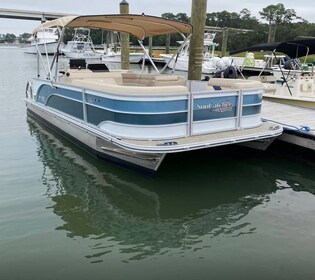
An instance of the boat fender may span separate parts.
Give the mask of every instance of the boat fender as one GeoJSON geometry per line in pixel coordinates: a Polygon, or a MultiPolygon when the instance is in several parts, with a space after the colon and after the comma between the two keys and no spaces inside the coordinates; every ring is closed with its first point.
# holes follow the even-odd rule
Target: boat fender
{"type": "Polygon", "coordinates": [[[228,66],[223,72],[223,76],[224,78],[235,79],[237,78],[237,73],[235,67],[231,66],[228,66]]]}

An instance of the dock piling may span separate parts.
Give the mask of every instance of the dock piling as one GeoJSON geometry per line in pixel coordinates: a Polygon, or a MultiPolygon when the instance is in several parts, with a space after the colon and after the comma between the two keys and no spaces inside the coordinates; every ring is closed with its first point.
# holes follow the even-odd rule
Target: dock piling
{"type": "MultiPolygon", "coordinates": [[[[129,34],[124,32],[122,32],[120,33],[121,41],[121,68],[127,70],[129,70],[129,40],[129,34]]],[[[125,0],[124,0],[120,2],[120,14],[129,14],[129,3],[125,0]]]]}
{"type": "Polygon", "coordinates": [[[191,38],[190,37],[189,57],[188,80],[201,80],[202,67],[203,55],[203,47],[205,27],[206,16],[207,0],[192,0],[191,19],[191,23],[194,29],[191,38]]]}

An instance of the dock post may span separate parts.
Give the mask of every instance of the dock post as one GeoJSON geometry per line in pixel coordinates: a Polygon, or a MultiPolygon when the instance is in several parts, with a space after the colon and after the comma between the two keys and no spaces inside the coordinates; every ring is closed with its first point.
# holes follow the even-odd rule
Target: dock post
{"type": "MultiPolygon", "coordinates": [[[[121,68],[127,70],[129,69],[129,34],[124,32],[122,32],[120,33],[121,39],[121,68]]],[[[120,14],[129,14],[129,3],[125,0],[124,0],[120,2],[120,14]]]]}
{"type": "Polygon", "coordinates": [[[206,16],[207,0],[192,0],[191,18],[191,22],[194,28],[193,33],[190,39],[189,56],[188,80],[201,80],[202,69],[203,55],[203,49],[205,26],[206,16]]]}
{"type": "Polygon", "coordinates": [[[153,41],[153,37],[151,36],[149,36],[149,56],[152,57],[152,51],[153,41]]]}
{"type": "Polygon", "coordinates": [[[223,58],[226,54],[227,49],[228,33],[228,28],[225,27],[223,30],[222,37],[222,42],[221,55],[223,58]]]}
{"type": "Polygon", "coordinates": [[[171,35],[170,34],[166,34],[166,44],[165,53],[168,54],[170,53],[170,43],[171,35]]]}

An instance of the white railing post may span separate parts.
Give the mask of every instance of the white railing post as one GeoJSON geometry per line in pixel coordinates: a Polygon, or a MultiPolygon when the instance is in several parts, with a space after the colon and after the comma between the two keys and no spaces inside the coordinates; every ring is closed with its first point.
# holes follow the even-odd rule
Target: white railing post
{"type": "Polygon", "coordinates": [[[238,104],[237,112],[237,116],[236,127],[238,130],[241,129],[241,121],[243,109],[243,90],[239,90],[238,93],[238,100],[237,104],[238,104]]]}
{"type": "Polygon", "coordinates": [[[189,92],[188,95],[188,104],[187,121],[187,131],[186,136],[190,136],[194,133],[192,131],[193,129],[193,108],[194,104],[193,99],[193,95],[191,87],[191,81],[187,81],[188,85],[189,92]]]}

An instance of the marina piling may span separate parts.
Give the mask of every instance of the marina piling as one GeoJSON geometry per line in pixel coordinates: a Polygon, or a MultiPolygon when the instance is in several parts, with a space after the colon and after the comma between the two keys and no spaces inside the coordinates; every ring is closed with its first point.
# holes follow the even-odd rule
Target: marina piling
{"type": "Polygon", "coordinates": [[[153,41],[153,37],[151,36],[149,36],[149,56],[152,57],[152,51],[153,41]]]}
{"type": "Polygon", "coordinates": [[[194,28],[192,36],[190,39],[189,59],[188,80],[200,80],[202,71],[203,51],[204,34],[205,28],[207,1],[205,0],[192,0],[191,19],[191,23],[194,28]]]}
{"type": "Polygon", "coordinates": [[[170,53],[170,38],[171,40],[170,34],[167,34],[166,37],[166,44],[165,53],[168,54],[170,53]]]}
{"type": "MultiPolygon", "coordinates": [[[[121,39],[121,69],[129,70],[129,34],[127,33],[122,32],[120,33],[121,39]]],[[[120,14],[129,14],[129,3],[125,0],[124,0],[120,2],[120,14]]]]}
{"type": "Polygon", "coordinates": [[[223,58],[226,54],[227,49],[228,33],[228,28],[224,28],[222,32],[222,42],[221,55],[223,58]]]}

